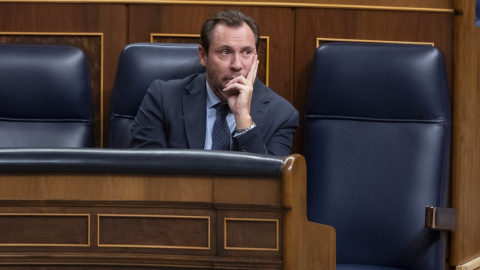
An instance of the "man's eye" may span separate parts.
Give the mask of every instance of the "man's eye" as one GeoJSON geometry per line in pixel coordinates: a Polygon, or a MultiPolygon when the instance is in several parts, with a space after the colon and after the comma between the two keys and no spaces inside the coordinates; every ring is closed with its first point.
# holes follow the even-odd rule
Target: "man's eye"
{"type": "Polygon", "coordinates": [[[252,52],[249,50],[244,50],[246,51],[242,51],[242,54],[249,54],[252,52]]]}
{"type": "Polygon", "coordinates": [[[226,50],[223,50],[219,52],[224,55],[228,54],[230,53],[226,50]]]}

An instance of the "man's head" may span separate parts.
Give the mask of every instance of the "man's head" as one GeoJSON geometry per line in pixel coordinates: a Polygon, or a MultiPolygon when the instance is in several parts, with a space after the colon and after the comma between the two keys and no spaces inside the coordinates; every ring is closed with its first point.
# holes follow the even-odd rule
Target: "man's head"
{"type": "Polygon", "coordinates": [[[246,23],[252,31],[254,35],[255,39],[255,47],[257,51],[260,44],[260,39],[257,26],[255,23],[253,18],[245,16],[242,12],[235,10],[227,10],[225,11],[219,12],[214,15],[206,20],[203,25],[201,29],[200,44],[205,50],[206,54],[208,54],[211,42],[212,34],[214,29],[217,24],[222,23],[230,27],[235,28],[242,27],[243,24],[246,23]]]}
{"type": "Polygon", "coordinates": [[[199,49],[199,56],[201,64],[206,67],[207,81],[213,91],[221,100],[226,101],[227,97],[236,94],[231,91],[227,94],[223,90],[228,82],[234,78],[240,76],[246,77],[252,65],[259,44],[258,29],[251,18],[247,17],[240,12],[229,10],[231,11],[219,12],[207,20],[202,27],[201,42],[199,49]]]}

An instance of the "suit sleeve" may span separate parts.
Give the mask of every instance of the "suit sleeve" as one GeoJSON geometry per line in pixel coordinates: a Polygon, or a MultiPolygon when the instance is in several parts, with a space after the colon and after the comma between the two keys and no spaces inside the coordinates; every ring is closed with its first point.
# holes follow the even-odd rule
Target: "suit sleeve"
{"type": "MultiPolygon", "coordinates": [[[[261,132],[267,132],[262,127],[260,122],[257,127],[243,134],[236,136],[233,140],[235,148],[239,151],[271,155],[280,156],[286,156],[290,154],[294,134],[298,126],[299,118],[299,112],[292,108],[289,113],[285,115],[283,120],[280,125],[275,128],[271,136],[267,137],[261,132]]],[[[275,115],[270,117],[276,117],[275,115]]]]}
{"type": "Polygon", "coordinates": [[[135,119],[133,126],[131,130],[132,138],[131,147],[138,148],[167,148],[167,141],[164,126],[164,120],[162,108],[161,89],[164,82],[156,79],[149,87],[135,119]]]}

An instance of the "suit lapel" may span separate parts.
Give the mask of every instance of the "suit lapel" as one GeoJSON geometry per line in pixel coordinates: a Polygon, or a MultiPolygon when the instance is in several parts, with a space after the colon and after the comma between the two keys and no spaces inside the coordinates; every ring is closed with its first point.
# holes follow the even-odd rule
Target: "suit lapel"
{"type": "Polygon", "coordinates": [[[266,86],[261,83],[257,78],[254,84],[254,90],[252,98],[251,111],[251,115],[253,120],[257,125],[261,125],[269,109],[268,105],[270,101],[267,96],[266,93],[266,86]]]}
{"type": "Polygon", "coordinates": [[[186,87],[188,94],[183,97],[183,111],[186,135],[190,149],[204,149],[205,142],[206,120],[206,83],[205,74],[201,74],[186,87]]]}

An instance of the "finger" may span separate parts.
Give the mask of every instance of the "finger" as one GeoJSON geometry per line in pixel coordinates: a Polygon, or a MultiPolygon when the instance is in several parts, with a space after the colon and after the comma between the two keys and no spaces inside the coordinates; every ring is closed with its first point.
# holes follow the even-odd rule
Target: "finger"
{"type": "Polygon", "coordinates": [[[245,88],[247,87],[244,84],[240,83],[234,83],[232,84],[231,84],[227,86],[222,90],[225,92],[226,92],[234,90],[240,91],[245,88]]]}
{"type": "Polygon", "coordinates": [[[226,87],[232,84],[237,83],[246,84],[246,78],[241,75],[238,76],[229,81],[225,86],[226,87]]]}
{"type": "Polygon", "coordinates": [[[234,86],[230,86],[230,87],[223,89],[223,92],[227,94],[227,96],[236,96],[240,95],[240,89],[239,91],[238,87],[234,86]]]}
{"type": "Polygon", "coordinates": [[[247,74],[247,80],[251,82],[253,82],[256,76],[257,69],[258,63],[256,59],[259,57],[256,55],[255,55],[252,60],[252,63],[249,72],[247,74]]]}
{"type": "Polygon", "coordinates": [[[258,56],[259,55],[255,54],[252,60],[252,64],[250,69],[247,75],[247,80],[251,82],[253,86],[253,84],[255,80],[257,73],[259,61],[258,60],[258,56]]]}

